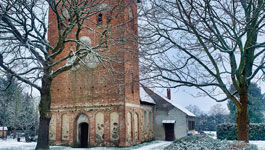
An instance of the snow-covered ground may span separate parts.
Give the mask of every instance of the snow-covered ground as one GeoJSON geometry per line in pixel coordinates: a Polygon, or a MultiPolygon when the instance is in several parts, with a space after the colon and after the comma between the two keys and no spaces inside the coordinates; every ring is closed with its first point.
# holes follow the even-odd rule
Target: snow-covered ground
{"type": "MultiPolygon", "coordinates": [[[[36,147],[36,142],[27,143],[25,142],[17,142],[17,140],[15,139],[8,139],[4,140],[0,139],[0,149],[3,150],[14,150],[18,149],[19,150],[19,149],[24,150],[30,150],[34,149],[35,145],[36,147]]],[[[25,139],[21,139],[22,141],[25,139]]]]}
{"type": "MultiPolygon", "coordinates": [[[[150,142],[146,142],[135,146],[124,148],[103,147],[98,147],[88,148],[90,150],[132,150],[130,149],[137,150],[161,150],[163,149],[172,143],[173,142],[161,141],[154,141],[150,142]]],[[[22,141],[23,142],[18,142],[14,139],[10,139],[4,140],[0,139],[0,150],[32,150],[35,148],[36,144],[36,142],[34,142],[26,143],[23,138],[22,141]]],[[[62,146],[50,146],[51,150],[87,150],[87,148],[86,149],[78,148],[74,148],[62,146]]],[[[265,141],[250,141],[251,144],[253,144],[257,145],[259,150],[265,150],[265,141]]],[[[210,132],[207,132],[208,135],[208,133],[216,135],[216,133],[213,133],[213,131],[210,132]]],[[[213,138],[217,138],[215,137],[213,136],[213,138]]]]}
{"type": "MultiPolygon", "coordinates": [[[[132,150],[130,149],[139,150],[160,150],[166,147],[172,143],[173,142],[161,141],[154,141],[150,142],[146,142],[135,146],[123,148],[105,147],[98,147],[88,148],[90,150],[132,150]]],[[[34,142],[26,143],[22,138],[22,142],[18,142],[14,139],[10,139],[4,140],[0,139],[0,150],[32,150],[35,148],[36,144],[36,142],[34,142]]],[[[78,148],[74,148],[62,146],[50,146],[51,150],[87,150],[87,148],[86,149],[78,148]]]]}
{"type": "Polygon", "coordinates": [[[209,136],[215,139],[217,138],[216,131],[204,131],[204,133],[205,133],[209,136]]]}
{"type": "Polygon", "coordinates": [[[257,145],[257,146],[259,150],[265,150],[265,141],[249,141],[250,144],[254,144],[257,145]]]}

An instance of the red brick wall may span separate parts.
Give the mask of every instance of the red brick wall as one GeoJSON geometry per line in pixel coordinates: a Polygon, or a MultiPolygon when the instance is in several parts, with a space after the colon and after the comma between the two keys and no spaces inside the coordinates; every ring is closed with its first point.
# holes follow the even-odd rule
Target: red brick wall
{"type": "MultiPolygon", "coordinates": [[[[129,16],[129,9],[125,8],[117,17],[112,20],[111,25],[114,27],[121,24],[124,24],[118,28],[113,29],[110,34],[109,49],[101,55],[107,56],[116,62],[104,62],[94,69],[88,69],[84,66],[82,66],[77,70],[72,70],[62,73],[53,80],[51,89],[52,101],[52,111],[53,115],[56,115],[56,141],[51,141],[51,144],[58,145],[76,145],[77,125],[76,121],[79,114],[83,113],[89,118],[89,146],[97,146],[95,132],[95,117],[96,113],[101,112],[104,114],[104,141],[103,145],[108,146],[115,146],[113,145],[126,146],[133,145],[147,140],[151,140],[153,135],[148,133],[148,136],[143,134],[143,108],[140,107],[139,88],[138,79],[139,81],[138,52],[137,38],[136,40],[134,35],[137,35],[137,20],[129,16]],[[138,125],[139,141],[135,139],[136,135],[132,134],[132,140],[128,140],[126,132],[128,128],[126,124],[126,115],[129,111],[133,116],[136,112],[139,117],[138,125]],[[110,112],[117,112],[119,115],[119,143],[111,143],[110,138],[110,112]],[[69,141],[62,141],[62,115],[66,113],[69,117],[69,141]],[[121,36],[125,42],[117,42],[117,39],[121,39],[121,36]],[[114,70],[109,71],[110,63],[114,69],[114,70]],[[125,106],[130,104],[130,107],[125,106]],[[103,67],[107,66],[107,69],[103,67]],[[123,23],[128,22],[127,24],[123,23]]],[[[49,14],[49,20],[50,26],[48,36],[48,38],[52,45],[55,45],[57,40],[57,26],[55,14],[50,9],[49,14]]],[[[83,30],[80,36],[89,36],[92,41],[92,45],[96,45],[97,43],[98,36],[87,30],[83,30]]],[[[66,51],[59,55],[56,59],[59,59],[67,55],[70,49],[74,50],[76,46],[72,43],[65,46],[66,51]]],[[[137,17],[137,7],[135,1],[126,0],[125,3],[135,2],[129,6],[133,13],[133,17],[137,17]]],[[[88,20],[85,24],[100,31],[101,29],[95,25],[91,24],[88,20]]],[[[108,13],[103,14],[103,27],[106,23],[108,13]]],[[[118,0],[116,1],[111,1],[110,6],[118,4],[118,0]]],[[[132,116],[132,131],[134,131],[134,120],[132,116]]],[[[64,64],[57,65],[54,69],[60,68],[64,64]]],[[[69,38],[74,38],[74,30],[73,34],[69,34],[69,38]]],[[[96,21],[96,16],[94,16],[89,19],[96,21]]]]}

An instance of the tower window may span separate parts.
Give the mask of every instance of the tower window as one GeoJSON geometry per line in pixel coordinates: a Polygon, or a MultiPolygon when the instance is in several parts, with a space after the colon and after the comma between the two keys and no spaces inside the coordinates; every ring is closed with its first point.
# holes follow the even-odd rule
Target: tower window
{"type": "Polygon", "coordinates": [[[131,84],[131,92],[134,93],[134,76],[132,72],[131,74],[131,81],[132,79],[131,84]]]}
{"type": "Polygon", "coordinates": [[[102,25],[102,20],[103,22],[102,15],[103,14],[99,14],[97,19],[97,23],[98,25],[102,25]]]}
{"type": "Polygon", "coordinates": [[[110,16],[108,16],[107,19],[107,23],[108,25],[111,21],[112,20],[110,16]]]}
{"type": "Polygon", "coordinates": [[[128,10],[129,15],[129,19],[132,19],[133,17],[133,12],[131,7],[129,7],[128,10]]]}

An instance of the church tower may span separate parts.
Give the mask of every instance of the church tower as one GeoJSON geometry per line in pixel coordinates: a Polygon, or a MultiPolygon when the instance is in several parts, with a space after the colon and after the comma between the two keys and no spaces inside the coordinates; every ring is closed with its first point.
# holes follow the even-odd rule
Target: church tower
{"type": "MultiPolygon", "coordinates": [[[[51,106],[52,118],[50,124],[50,131],[49,136],[51,145],[67,145],[79,147],[98,146],[127,146],[134,145],[153,138],[153,130],[152,126],[146,125],[148,121],[146,116],[146,111],[151,112],[147,114],[152,114],[154,108],[140,104],[139,80],[138,51],[137,39],[135,38],[137,34],[137,0],[106,0],[97,7],[102,10],[91,17],[84,22],[89,28],[81,31],[80,36],[80,41],[89,45],[93,45],[97,44],[99,37],[98,33],[102,32],[106,26],[111,27],[111,31],[107,50],[103,52],[98,52],[102,55],[99,57],[92,53],[88,54],[85,58],[81,60],[80,64],[75,66],[70,70],[59,75],[53,80],[51,89],[52,102],[51,106]],[[92,28],[96,30],[89,30],[92,28]]],[[[49,18],[49,22],[50,26],[48,36],[49,41],[52,43],[57,40],[53,33],[57,32],[57,26],[54,22],[55,16],[50,9],[49,18]]],[[[75,45],[68,44],[64,49],[75,50],[75,45]]],[[[68,59],[64,64],[71,63],[71,59],[68,59]]],[[[65,53],[58,57],[63,57],[69,53],[65,53]]],[[[149,124],[151,124],[152,119],[149,119],[149,124]]],[[[66,11],[65,16],[68,16],[66,11]]]]}

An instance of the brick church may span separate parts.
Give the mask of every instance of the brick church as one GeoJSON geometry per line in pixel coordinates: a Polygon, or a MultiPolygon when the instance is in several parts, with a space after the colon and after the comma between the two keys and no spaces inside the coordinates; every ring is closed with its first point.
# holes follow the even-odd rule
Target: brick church
{"type": "MultiPolygon", "coordinates": [[[[110,62],[101,61],[91,53],[83,59],[84,63],[73,67],[72,69],[56,77],[53,81],[51,90],[52,102],[51,106],[52,118],[50,124],[50,130],[49,137],[51,145],[68,145],[76,147],[103,146],[129,146],[154,139],[153,122],[153,104],[146,102],[140,100],[139,84],[135,81],[139,81],[138,50],[138,46],[134,35],[137,35],[137,0],[125,0],[126,8],[119,14],[109,22],[108,17],[110,17],[107,10],[98,13],[85,22],[89,27],[97,29],[99,31],[104,28],[107,24],[116,28],[111,32],[111,39],[121,39],[127,43],[112,42],[113,40],[108,43],[109,47],[102,55],[103,55],[116,61],[110,62]]],[[[96,43],[98,38],[96,33],[85,29],[81,31],[80,41],[87,43],[92,45],[96,43]]],[[[56,32],[57,26],[53,21],[56,20],[55,15],[49,12],[49,22],[50,26],[48,39],[51,43],[57,39],[52,33],[56,32]]],[[[107,0],[98,7],[113,7],[119,0],[114,1],[107,0]]],[[[69,44],[65,48],[70,50],[74,50],[74,45],[69,44]]],[[[65,65],[71,61],[67,60],[65,65]]]]}

